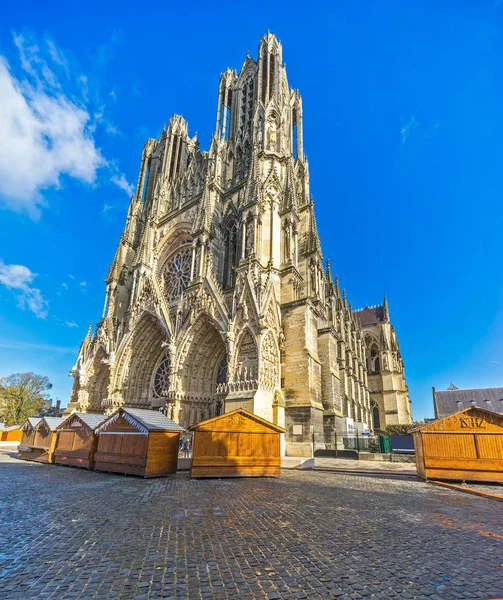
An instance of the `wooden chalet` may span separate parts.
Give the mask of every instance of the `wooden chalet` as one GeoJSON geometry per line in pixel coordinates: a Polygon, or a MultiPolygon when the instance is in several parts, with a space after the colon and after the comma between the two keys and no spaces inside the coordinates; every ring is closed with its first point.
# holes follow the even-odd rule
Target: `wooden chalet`
{"type": "Polygon", "coordinates": [[[189,428],[193,433],[191,476],[195,478],[212,477],[228,477],[279,476],[281,461],[281,436],[286,430],[243,409],[241,408],[197,424],[189,428]]]}
{"type": "Polygon", "coordinates": [[[33,428],[34,434],[24,435],[18,448],[18,457],[27,460],[52,464],[54,461],[54,451],[56,447],[58,434],[57,427],[63,422],[63,418],[53,417],[44,417],[39,419],[33,428]]]}
{"type": "Polygon", "coordinates": [[[20,442],[23,434],[22,427],[21,425],[14,425],[3,429],[0,431],[1,435],[0,441],[5,442],[20,442]]]}
{"type": "Polygon", "coordinates": [[[58,442],[54,454],[54,463],[59,464],[94,469],[94,458],[98,441],[98,437],[95,431],[107,418],[105,415],[86,413],[73,413],[60,424],[57,429],[58,433],[58,442]]]}
{"type": "Polygon", "coordinates": [[[176,473],[177,467],[180,433],[185,432],[184,428],[169,419],[161,412],[150,410],[122,407],[105,420],[97,429],[98,439],[97,451],[95,455],[95,470],[138,475],[145,477],[156,477],[176,473]]]}
{"type": "Polygon", "coordinates": [[[499,482],[503,484],[503,415],[476,407],[470,407],[412,430],[414,441],[418,474],[425,479],[499,482]]]}
{"type": "Polygon", "coordinates": [[[30,460],[31,448],[34,444],[35,436],[35,426],[40,422],[41,418],[29,417],[23,424],[21,428],[22,433],[20,443],[18,447],[18,458],[28,460],[30,460]]]}

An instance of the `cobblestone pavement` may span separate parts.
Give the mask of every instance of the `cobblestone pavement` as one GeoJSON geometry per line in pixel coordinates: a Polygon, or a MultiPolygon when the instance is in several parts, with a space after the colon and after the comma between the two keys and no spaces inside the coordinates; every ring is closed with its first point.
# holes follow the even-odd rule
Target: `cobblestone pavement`
{"type": "Polygon", "coordinates": [[[0,599],[35,598],[67,599],[80,598],[190,598],[348,599],[371,598],[495,598],[503,595],[503,508],[499,502],[407,479],[310,471],[284,471],[280,479],[190,480],[187,475],[151,480],[18,461],[0,453],[0,599]]]}

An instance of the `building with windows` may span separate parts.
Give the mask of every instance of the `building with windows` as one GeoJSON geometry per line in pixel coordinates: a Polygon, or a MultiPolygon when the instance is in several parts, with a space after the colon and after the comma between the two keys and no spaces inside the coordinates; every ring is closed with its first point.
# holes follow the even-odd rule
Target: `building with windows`
{"type": "Polygon", "coordinates": [[[158,139],[149,139],[144,146],[136,192],[130,202],[125,226],[106,279],[104,311],[94,334],[90,326],[72,371],[75,381],[69,409],[92,412],[110,411],[122,406],[158,408],[184,427],[240,407],[286,428],[286,454],[311,455],[314,448],[334,441],[334,431],[372,430],[375,424],[411,422],[410,408],[396,335],[389,319],[387,304],[354,312],[332,274],[329,261],[324,265],[309,182],[309,170],[303,144],[303,107],[299,91],[289,88],[280,42],[270,33],[260,41],[257,61],[247,55],[239,73],[229,69],[220,78],[215,129],[208,151],[201,151],[197,137],[190,137],[186,121],[179,114],[172,117],[158,139]]]}
{"type": "Polygon", "coordinates": [[[467,408],[474,407],[478,407],[493,412],[503,414],[503,388],[489,388],[467,389],[461,389],[451,383],[446,390],[437,390],[434,386],[432,390],[435,418],[439,419],[467,408]]]}

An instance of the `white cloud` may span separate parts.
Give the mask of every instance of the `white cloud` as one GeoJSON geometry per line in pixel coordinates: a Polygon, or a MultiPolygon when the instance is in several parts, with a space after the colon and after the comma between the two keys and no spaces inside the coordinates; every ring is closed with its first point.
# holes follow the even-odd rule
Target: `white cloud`
{"type": "Polygon", "coordinates": [[[85,289],[87,286],[87,282],[85,281],[80,282],[79,285],[83,288],[81,289],[85,289]]]}
{"type": "Polygon", "coordinates": [[[75,276],[74,276],[71,274],[67,275],[72,279],[75,280],[76,279],[75,276]]]}
{"type": "Polygon", "coordinates": [[[112,205],[104,204],[103,207],[102,212],[105,213],[114,207],[112,205]]]}
{"type": "Polygon", "coordinates": [[[65,289],[68,289],[68,284],[65,282],[61,284],[61,287],[65,289]]]}
{"type": "Polygon", "coordinates": [[[20,307],[24,309],[26,305],[38,318],[46,319],[48,303],[43,297],[39,289],[30,286],[36,276],[28,267],[21,265],[14,265],[16,264],[7,265],[0,258],[0,283],[4,285],[7,289],[14,291],[20,307]]]}
{"type": "Polygon", "coordinates": [[[401,128],[401,141],[403,145],[411,134],[418,126],[418,122],[414,114],[413,116],[409,118],[407,122],[401,128]]]}
{"type": "Polygon", "coordinates": [[[94,136],[97,122],[111,135],[120,135],[119,129],[103,119],[102,113],[98,119],[89,102],[89,83],[86,75],[79,74],[71,76],[77,70],[51,40],[46,40],[40,44],[21,35],[14,35],[14,43],[17,48],[20,64],[15,68],[0,54],[0,201],[9,208],[18,212],[26,212],[33,218],[39,218],[41,207],[47,205],[42,193],[51,187],[59,188],[62,184],[62,178],[66,176],[87,184],[95,183],[100,167],[111,171],[113,183],[124,189],[129,185],[114,160],[108,161],[97,146],[94,136]]]}
{"type": "Polygon", "coordinates": [[[110,180],[113,183],[126,192],[128,196],[132,196],[134,192],[134,186],[128,182],[123,174],[118,175],[113,175],[110,180]]]}
{"type": "Polygon", "coordinates": [[[71,328],[76,328],[79,326],[73,321],[65,321],[65,325],[71,328]]]}

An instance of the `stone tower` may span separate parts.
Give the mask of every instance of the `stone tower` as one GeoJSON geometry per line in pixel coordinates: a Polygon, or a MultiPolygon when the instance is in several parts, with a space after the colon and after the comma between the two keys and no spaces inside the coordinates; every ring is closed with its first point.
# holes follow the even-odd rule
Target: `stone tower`
{"type": "Polygon", "coordinates": [[[103,314],[94,334],[90,328],[71,374],[76,377],[69,410],[108,411],[122,405],[159,408],[184,426],[241,406],[286,428],[286,454],[311,456],[313,448],[334,442],[334,432],[344,433],[349,422],[362,429],[372,429],[371,400],[366,361],[365,330],[323,260],[309,184],[309,170],[302,139],[303,115],[301,95],[289,87],[280,43],[272,33],[261,39],[257,61],[247,55],[239,73],[228,69],[220,78],[215,129],[208,151],[201,151],[196,137],[189,137],[187,122],[176,114],[157,140],[149,139],[144,146],[136,192],[130,203],[126,223],[106,279],[106,296],[103,314]]]}
{"type": "Polygon", "coordinates": [[[363,330],[366,349],[366,363],[370,393],[373,426],[376,431],[384,430],[387,424],[409,424],[412,420],[408,389],[405,379],[403,362],[396,333],[394,328],[390,321],[387,299],[385,296],[383,304],[364,308],[356,312],[358,319],[363,330]]]}

